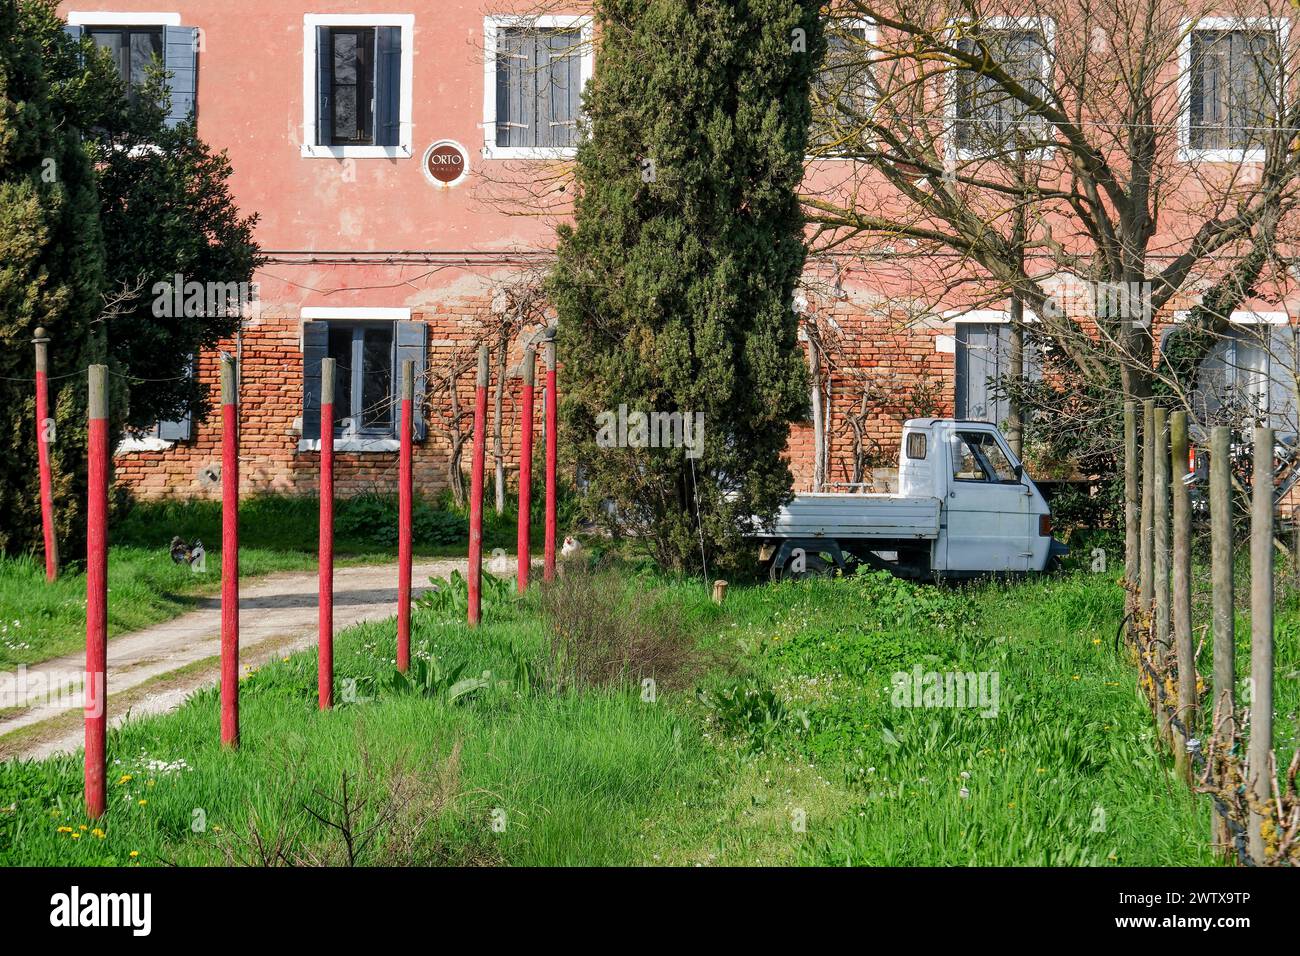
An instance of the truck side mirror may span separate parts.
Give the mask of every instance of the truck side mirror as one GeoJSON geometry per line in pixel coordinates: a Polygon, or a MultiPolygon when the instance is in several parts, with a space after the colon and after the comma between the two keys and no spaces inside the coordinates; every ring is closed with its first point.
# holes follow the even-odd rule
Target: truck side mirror
{"type": "Polygon", "coordinates": [[[1014,467],[1014,473],[1016,481],[1023,481],[1024,467],[1022,463],[1017,463],[1014,467]]]}

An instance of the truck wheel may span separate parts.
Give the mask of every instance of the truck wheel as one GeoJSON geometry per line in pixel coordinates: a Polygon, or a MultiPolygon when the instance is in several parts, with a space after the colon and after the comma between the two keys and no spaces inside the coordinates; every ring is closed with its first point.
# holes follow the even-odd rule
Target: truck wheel
{"type": "Polygon", "coordinates": [[[834,575],[835,565],[818,554],[809,554],[805,556],[804,569],[799,571],[789,570],[789,559],[783,564],[772,563],[769,572],[769,578],[774,583],[786,580],[802,580],[811,578],[830,577],[834,575]]]}

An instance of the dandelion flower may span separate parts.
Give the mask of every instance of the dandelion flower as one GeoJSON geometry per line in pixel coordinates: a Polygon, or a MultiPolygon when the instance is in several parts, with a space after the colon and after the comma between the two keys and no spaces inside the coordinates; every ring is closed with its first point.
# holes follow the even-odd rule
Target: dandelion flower
{"type": "Polygon", "coordinates": [[[139,855],[139,851],[133,851],[130,851],[129,856],[132,858],[137,858],[139,855]]]}
{"type": "Polygon", "coordinates": [[[104,839],[106,835],[105,831],[99,828],[95,828],[95,829],[91,831],[92,835],[100,839],[104,839]]]}
{"type": "Polygon", "coordinates": [[[123,785],[129,782],[133,779],[131,774],[124,774],[118,781],[118,785],[123,785]]]}
{"type": "Polygon", "coordinates": [[[73,832],[70,837],[75,840],[81,838],[82,834],[78,832],[73,832]]]}
{"type": "Polygon", "coordinates": [[[57,829],[57,832],[62,833],[73,833],[73,828],[66,826],[62,826],[57,829]]]}
{"type": "Polygon", "coordinates": [[[143,806],[147,805],[148,801],[144,799],[142,799],[138,800],[138,806],[143,806]]]}

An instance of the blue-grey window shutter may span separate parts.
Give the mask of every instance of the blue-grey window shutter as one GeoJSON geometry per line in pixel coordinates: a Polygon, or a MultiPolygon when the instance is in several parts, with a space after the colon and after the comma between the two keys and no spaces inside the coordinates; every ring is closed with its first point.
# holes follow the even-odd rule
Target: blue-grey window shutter
{"type": "Polygon", "coordinates": [[[1297,419],[1296,370],[1297,346],[1296,327],[1289,324],[1273,328],[1270,340],[1269,407],[1271,425],[1276,431],[1286,434],[1295,434],[1297,430],[1297,419]]]}
{"type": "Polygon", "coordinates": [[[165,26],[163,39],[164,67],[170,75],[167,81],[170,91],[170,101],[165,122],[169,128],[174,128],[192,115],[196,108],[198,43],[198,28],[165,26]]]}
{"type": "Polygon", "coordinates": [[[497,77],[496,146],[530,146],[539,144],[536,115],[537,95],[536,46],[535,31],[527,29],[503,29],[498,34],[496,71],[497,77]]]}
{"type": "MultiPolygon", "coordinates": [[[[576,144],[576,122],[580,109],[581,79],[580,32],[571,30],[554,30],[545,35],[547,76],[549,74],[548,89],[544,98],[549,108],[549,128],[546,145],[571,146],[576,144]]],[[[539,52],[538,69],[542,69],[542,56],[539,52]]]]}
{"type": "Polygon", "coordinates": [[[997,327],[981,323],[957,323],[957,335],[955,415],[959,419],[995,421],[996,404],[990,394],[989,380],[999,375],[999,355],[997,327]]]}
{"type": "MultiPolygon", "coordinates": [[[[188,411],[179,419],[170,421],[158,421],[157,426],[157,437],[164,440],[173,441],[189,441],[192,436],[192,413],[188,411]]],[[[188,377],[192,378],[195,372],[192,357],[190,363],[186,366],[185,373],[188,377]]]]}
{"type": "MultiPolygon", "coordinates": [[[[63,31],[67,37],[75,43],[80,43],[84,36],[85,32],[84,26],[78,25],[64,24],[63,31]]],[[[77,55],[77,64],[81,66],[84,62],[82,51],[78,50],[77,55]]]]}
{"type": "Polygon", "coordinates": [[[317,27],[317,62],[316,77],[317,99],[315,145],[330,145],[332,137],[332,89],[330,84],[331,70],[331,29],[327,27],[317,27]]]}
{"type": "Polygon", "coordinates": [[[378,27],[376,33],[375,124],[376,146],[398,146],[400,142],[401,88],[401,64],[402,56],[400,27],[378,27]]]}
{"type": "Polygon", "coordinates": [[[322,360],[328,355],[328,322],[305,322],[303,329],[303,399],[302,438],[307,439],[317,439],[321,437],[320,393],[322,360]]]}
{"type": "Polygon", "coordinates": [[[393,381],[395,393],[400,397],[402,369],[405,361],[414,361],[413,416],[414,441],[421,442],[427,438],[427,428],[423,411],[428,350],[427,343],[427,324],[416,321],[398,321],[396,325],[396,344],[397,366],[393,381]]]}

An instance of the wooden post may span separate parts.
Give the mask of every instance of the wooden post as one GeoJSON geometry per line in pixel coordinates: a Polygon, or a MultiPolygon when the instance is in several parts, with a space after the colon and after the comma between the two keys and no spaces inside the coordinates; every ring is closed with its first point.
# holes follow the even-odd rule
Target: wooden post
{"type": "Polygon", "coordinates": [[[47,581],[52,582],[58,578],[58,556],[57,539],[53,524],[52,479],[49,449],[49,443],[53,435],[54,423],[49,414],[48,403],[48,344],[50,340],[44,327],[37,327],[33,340],[35,351],[36,420],[41,511],[46,575],[47,581]]]}
{"type": "Polygon", "coordinates": [[[545,343],[546,379],[546,481],[544,559],[544,580],[548,582],[555,578],[557,519],[557,499],[558,397],[557,391],[556,342],[552,339],[545,343]]]}
{"type": "Polygon", "coordinates": [[[403,673],[409,668],[410,654],[412,557],[413,533],[413,480],[412,471],[414,411],[413,407],[414,385],[414,361],[407,360],[402,363],[401,400],[401,428],[399,460],[399,572],[396,667],[403,673]]]}
{"type": "Polygon", "coordinates": [[[332,707],[333,673],[333,543],[334,477],[334,409],[336,362],[333,358],[323,358],[321,365],[320,423],[320,472],[318,544],[318,707],[323,710],[332,707]]]}
{"type": "MultiPolygon", "coordinates": [[[[1165,407],[1156,407],[1154,414],[1154,436],[1157,444],[1153,462],[1154,467],[1153,488],[1153,527],[1154,650],[1156,670],[1161,670],[1168,655],[1170,638],[1170,492],[1169,483],[1170,467],[1168,413],[1165,407]]],[[[1163,708],[1157,708],[1161,737],[1170,744],[1169,727],[1163,708]]]]}
{"type": "Polygon", "coordinates": [[[239,412],[234,359],[222,356],[220,371],[223,437],[222,444],[222,508],[223,522],[222,545],[221,652],[221,741],[224,746],[237,747],[239,743],[238,685],[239,681],[239,567],[238,540],[239,474],[239,412]]]}
{"type": "Polygon", "coordinates": [[[714,604],[723,604],[728,586],[728,582],[720,579],[713,582],[712,599],[714,604]]]}
{"type": "Polygon", "coordinates": [[[486,440],[487,390],[489,375],[489,351],[487,345],[481,345],[479,351],[473,441],[468,578],[468,624],[477,625],[481,618],[482,535],[483,500],[486,440]]]}
{"type": "Polygon", "coordinates": [[[1154,494],[1154,480],[1157,440],[1155,422],[1155,403],[1151,398],[1143,401],[1142,436],[1142,463],[1140,516],[1139,577],[1139,598],[1143,616],[1149,621],[1153,610],[1154,494]]]}
{"type": "Polygon", "coordinates": [[[1292,546],[1292,561],[1293,585],[1295,589],[1300,590],[1300,505],[1292,512],[1292,531],[1293,535],[1292,546]]]}
{"type": "MultiPolygon", "coordinates": [[[[1131,401],[1125,401],[1124,408],[1125,558],[1126,606],[1131,613],[1136,603],[1130,590],[1138,584],[1140,539],[1139,522],[1139,473],[1140,463],[1138,451],[1136,405],[1131,401]]],[[[1130,618],[1129,635],[1133,634],[1132,618],[1130,618]]]]}
{"type": "Polygon", "coordinates": [[[1189,487],[1184,479],[1188,472],[1188,418],[1185,410],[1174,411],[1171,417],[1171,479],[1173,503],[1173,590],[1172,613],[1178,680],[1176,716],[1187,731],[1174,733],[1174,754],[1177,771],[1182,778],[1191,783],[1191,765],[1187,748],[1187,743],[1196,719],[1196,674],[1191,619],[1191,567],[1190,502],[1189,487]]]}
{"type": "Polygon", "coordinates": [[[520,594],[524,593],[528,586],[531,567],[531,494],[533,443],[533,421],[536,355],[534,346],[525,348],[523,362],[523,381],[521,401],[521,439],[517,536],[517,587],[520,594]]]}
{"type": "Polygon", "coordinates": [[[1273,429],[1255,428],[1251,523],[1251,666],[1250,733],[1247,758],[1247,786],[1252,803],[1249,831],[1249,853],[1258,865],[1266,861],[1266,847],[1262,830],[1267,817],[1255,807],[1265,807],[1271,799],[1273,775],[1271,760],[1273,725],[1273,463],[1274,444],[1273,429]]]}
{"type": "Polygon", "coordinates": [[[108,478],[109,470],[107,365],[91,365],[88,370],[89,410],[86,602],[86,662],[83,688],[84,706],[84,783],[87,814],[92,818],[102,817],[106,809],[105,780],[106,770],[107,670],[107,610],[108,478]]]}
{"type": "MultiPolygon", "coordinates": [[[[1213,700],[1212,713],[1213,753],[1220,756],[1229,751],[1235,738],[1235,641],[1233,575],[1232,511],[1229,435],[1228,426],[1214,426],[1211,431],[1210,466],[1210,505],[1212,561],[1213,700]]],[[[1224,857],[1232,855],[1232,836],[1223,818],[1216,811],[1213,816],[1213,843],[1224,857]]],[[[1220,779],[1221,761],[1217,759],[1211,770],[1217,783],[1220,779]]]]}

